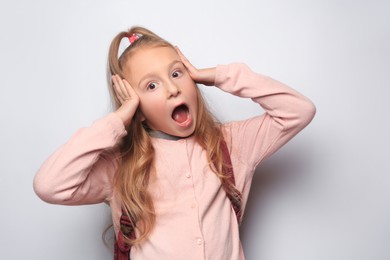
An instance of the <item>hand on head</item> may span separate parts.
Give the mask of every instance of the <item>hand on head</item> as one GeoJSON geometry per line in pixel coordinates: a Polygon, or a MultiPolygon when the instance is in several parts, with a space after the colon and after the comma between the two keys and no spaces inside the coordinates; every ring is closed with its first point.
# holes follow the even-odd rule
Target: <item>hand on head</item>
{"type": "Polygon", "coordinates": [[[135,91],[125,79],[121,79],[120,75],[113,75],[112,80],[116,96],[122,105],[115,112],[122,120],[126,127],[130,123],[136,111],[139,104],[139,98],[135,91]]]}
{"type": "MultiPolygon", "coordinates": [[[[140,103],[140,99],[139,97],[129,82],[122,78],[118,75],[113,75],[112,78],[113,88],[116,96],[121,105],[115,112],[122,120],[126,127],[129,125],[140,103]]],[[[193,81],[200,84],[209,85],[207,86],[214,85],[215,81],[215,68],[198,69],[191,64],[188,60],[176,46],[175,49],[193,81]]]]}
{"type": "Polygon", "coordinates": [[[193,66],[183,54],[178,47],[175,47],[175,48],[181,59],[184,65],[188,71],[191,77],[196,83],[203,84],[209,86],[214,85],[215,81],[215,68],[212,68],[198,69],[193,66]]]}

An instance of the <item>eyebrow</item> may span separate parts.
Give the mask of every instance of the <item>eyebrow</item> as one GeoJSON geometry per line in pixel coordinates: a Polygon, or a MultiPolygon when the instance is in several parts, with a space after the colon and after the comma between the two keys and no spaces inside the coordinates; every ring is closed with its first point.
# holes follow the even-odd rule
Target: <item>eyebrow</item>
{"type": "MultiPolygon", "coordinates": [[[[142,82],[146,79],[150,77],[156,76],[155,75],[155,73],[153,72],[149,72],[151,73],[148,73],[141,78],[138,83],[138,88],[141,84],[141,82],[142,82]]],[[[182,61],[180,60],[175,60],[170,63],[168,65],[169,70],[175,65],[178,63],[182,63],[182,61]]]]}

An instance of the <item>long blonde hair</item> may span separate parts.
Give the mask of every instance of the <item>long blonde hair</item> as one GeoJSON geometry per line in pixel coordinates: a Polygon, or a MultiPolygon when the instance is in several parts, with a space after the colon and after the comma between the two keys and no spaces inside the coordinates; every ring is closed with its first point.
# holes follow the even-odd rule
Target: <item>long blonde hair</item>
{"type": "MultiPolygon", "coordinates": [[[[154,149],[146,127],[140,120],[140,111],[138,110],[127,128],[128,135],[124,138],[119,145],[119,149],[121,154],[121,159],[116,173],[114,179],[114,190],[122,203],[122,208],[139,232],[136,238],[125,237],[126,243],[133,245],[137,244],[146,239],[151,232],[155,223],[155,213],[151,196],[148,192],[148,187],[150,176],[157,169],[154,169],[154,149]]],[[[113,40],[110,46],[108,61],[109,61],[109,67],[108,76],[117,74],[123,78],[125,78],[123,70],[127,62],[135,51],[140,47],[157,47],[162,46],[174,48],[174,46],[148,29],[141,27],[132,27],[128,31],[120,32],[113,40]],[[126,37],[130,37],[134,34],[142,35],[139,39],[135,41],[118,57],[118,51],[121,40],[126,37]]],[[[196,88],[198,96],[198,107],[196,124],[194,134],[196,140],[206,151],[209,164],[211,168],[220,178],[224,184],[225,178],[222,172],[223,160],[220,145],[223,140],[222,132],[220,126],[208,109],[198,88],[196,88]]],[[[115,109],[118,109],[121,105],[114,92],[112,83],[108,84],[115,109]]],[[[228,193],[235,194],[238,192],[232,184],[227,190],[228,193]]]]}

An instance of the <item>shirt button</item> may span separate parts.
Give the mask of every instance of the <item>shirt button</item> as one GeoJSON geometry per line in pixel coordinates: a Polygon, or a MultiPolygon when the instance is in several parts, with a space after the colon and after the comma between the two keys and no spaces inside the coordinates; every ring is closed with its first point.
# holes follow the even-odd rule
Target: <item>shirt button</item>
{"type": "Polygon", "coordinates": [[[194,209],[196,207],[196,203],[194,202],[191,204],[191,208],[194,209]]]}
{"type": "Polygon", "coordinates": [[[187,177],[185,178],[191,178],[191,176],[190,172],[187,172],[185,176],[187,177]]]}
{"type": "Polygon", "coordinates": [[[201,238],[197,238],[196,241],[197,245],[201,245],[202,243],[203,242],[201,238]]]}

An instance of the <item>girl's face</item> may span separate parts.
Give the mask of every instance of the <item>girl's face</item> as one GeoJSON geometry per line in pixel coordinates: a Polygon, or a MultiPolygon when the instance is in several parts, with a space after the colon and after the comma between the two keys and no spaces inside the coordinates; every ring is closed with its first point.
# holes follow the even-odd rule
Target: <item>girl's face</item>
{"type": "Polygon", "coordinates": [[[176,51],[170,47],[141,47],[134,52],[126,65],[125,72],[128,77],[129,82],[140,98],[140,107],[144,120],[151,129],[161,131],[167,134],[180,137],[188,137],[194,132],[197,118],[197,96],[196,85],[188,73],[176,51]]]}

